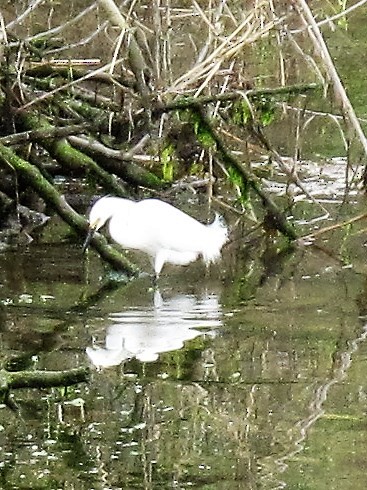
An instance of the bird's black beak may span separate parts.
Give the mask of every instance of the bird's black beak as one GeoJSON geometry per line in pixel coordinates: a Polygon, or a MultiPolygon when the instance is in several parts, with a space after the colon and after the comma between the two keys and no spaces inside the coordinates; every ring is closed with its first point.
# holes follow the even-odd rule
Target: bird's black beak
{"type": "Polygon", "coordinates": [[[84,254],[86,251],[94,234],[95,230],[95,229],[90,227],[88,230],[88,232],[86,238],[82,247],[82,253],[84,254]]]}

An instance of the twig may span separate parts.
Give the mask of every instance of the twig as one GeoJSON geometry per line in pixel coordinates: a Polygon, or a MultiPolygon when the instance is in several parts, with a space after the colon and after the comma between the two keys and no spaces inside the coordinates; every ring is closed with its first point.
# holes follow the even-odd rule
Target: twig
{"type": "Polygon", "coordinates": [[[298,238],[298,242],[302,242],[315,239],[317,237],[330,231],[332,231],[349,225],[367,218],[367,213],[363,213],[363,214],[357,216],[346,221],[325,227],[316,231],[312,233],[298,238]]]}
{"type": "Polygon", "coordinates": [[[17,24],[21,24],[25,20],[28,15],[32,14],[36,7],[44,1],[42,0],[34,0],[25,11],[15,19],[13,21],[6,25],[6,29],[8,30],[14,28],[17,24]]]}
{"type": "Polygon", "coordinates": [[[250,13],[238,27],[228,36],[224,38],[220,45],[213,50],[203,61],[197,64],[190,70],[185,73],[176,80],[171,87],[166,90],[166,93],[179,92],[187,88],[188,85],[192,85],[206,76],[202,86],[199,89],[196,95],[198,95],[202,89],[215,74],[219,69],[224,61],[229,59],[235,55],[245,44],[250,44],[267,33],[278,23],[285,19],[279,19],[275,22],[270,22],[263,27],[259,26],[257,21],[253,20],[253,13],[250,13]]]}
{"type": "MultiPolygon", "coordinates": [[[[366,3],[367,3],[367,0],[359,0],[361,1],[357,2],[349,7],[336,14],[321,21],[317,22],[318,27],[322,26],[326,24],[330,24],[336,20],[345,16],[350,13],[354,10],[362,6],[366,3]]],[[[296,29],[289,31],[294,34],[302,32],[303,32],[310,27],[307,26],[302,29],[296,29]]]]}
{"type": "MultiPolygon", "coordinates": [[[[53,37],[61,32],[66,29],[75,24],[79,24],[84,16],[88,14],[92,11],[96,9],[96,2],[92,2],[94,3],[90,5],[85,9],[74,17],[67,21],[62,23],[54,28],[42,32],[38,32],[38,33],[25,39],[28,42],[40,39],[44,39],[48,38],[53,37]]],[[[5,27],[8,29],[13,28],[12,23],[10,23],[5,27]]],[[[15,22],[19,19],[17,19],[13,22],[15,22]]]]}
{"type": "Polygon", "coordinates": [[[319,89],[321,85],[314,83],[309,83],[307,84],[297,84],[272,88],[241,90],[197,97],[180,96],[171,102],[169,102],[160,109],[157,110],[167,111],[188,108],[192,106],[201,105],[212,103],[231,101],[241,99],[245,97],[250,99],[258,97],[267,96],[295,95],[307,92],[307,91],[319,89]]]}

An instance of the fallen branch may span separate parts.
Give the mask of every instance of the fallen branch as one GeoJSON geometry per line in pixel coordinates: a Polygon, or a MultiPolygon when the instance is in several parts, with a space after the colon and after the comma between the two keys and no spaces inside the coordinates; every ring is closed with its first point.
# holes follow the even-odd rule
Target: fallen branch
{"type": "MultiPolygon", "coordinates": [[[[67,223],[82,237],[86,236],[88,229],[88,224],[87,220],[76,212],[47,180],[43,176],[37,168],[21,158],[10,149],[0,144],[0,160],[15,170],[44,200],[49,205],[56,211],[63,220],[67,223]]],[[[137,268],[132,264],[120,253],[113,247],[109,245],[104,236],[96,232],[91,241],[91,243],[105,261],[109,263],[117,270],[121,270],[129,277],[137,275],[137,268]]]]}
{"type": "Polygon", "coordinates": [[[4,369],[0,370],[1,390],[17,389],[22,388],[43,388],[63,386],[68,386],[79,383],[88,381],[89,372],[89,368],[78,368],[74,369],[59,371],[23,371],[9,372],[4,369]]]}

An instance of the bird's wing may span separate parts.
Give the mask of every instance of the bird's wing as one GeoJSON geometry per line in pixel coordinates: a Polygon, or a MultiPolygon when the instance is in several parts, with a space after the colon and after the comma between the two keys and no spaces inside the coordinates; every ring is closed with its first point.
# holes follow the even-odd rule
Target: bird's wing
{"type": "Polygon", "coordinates": [[[195,219],[171,205],[162,201],[153,199],[146,199],[138,203],[139,207],[139,212],[142,213],[141,221],[145,223],[146,231],[149,230],[149,234],[156,245],[162,248],[178,251],[197,252],[201,250],[203,242],[207,239],[208,233],[207,227],[195,219]]]}

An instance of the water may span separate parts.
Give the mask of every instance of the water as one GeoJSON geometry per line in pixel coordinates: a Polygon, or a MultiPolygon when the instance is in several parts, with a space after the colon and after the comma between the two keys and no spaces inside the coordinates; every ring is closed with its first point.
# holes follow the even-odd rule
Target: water
{"type": "Polygon", "coordinates": [[[18,390],[13,393],[20,414],[3,407],[0,411],[1,476],[3,488],[157,488],[341,488],[365,488],[365,477],[360,469],[365,447],[365,409],[367,390],[364,373],[366,351],[364,235],[344,233],[344,241],[339,240],[341,232],[336,232],[333,239],[322,242],[323,248],[300,248],[292,252],[281,251],[265,240],[246,242],[226,251],[223,263],[208,275],[200,263],[184,268],[166,267],[157,293],[146,276],[128,285],[104,289],[104,270],[94,253],[83,263],[78,245],[52,245],[32,243],[29,247],[2,253],[1,258],[1,342],[3,359],[21,360],[30,369],[63,369],[89,365],[92,373],[90,382],[63,390],[18,390]]]}
{"type": "Polygon", "coordinates": [[[153,362],[158,359],[160,353],[174,351],[182,348],[186,340],[193,339],[206,332],[215,336],[215,331],[208,328],[218,328],[221,324],[221,309],[216,294],[207,294],[202,298],[197,298],[193,295],[185,295],[181,294],[164,301],[158,289],[153,294],[152,304],[145,306],[130,307],[121,312],[111,314],[109,318],[110,323],[105,330],[105,346],[87,347],[86,352],[94,366],[101,368],[119,365],[125,360],[134,358],[143,362],[153,362]]]}

